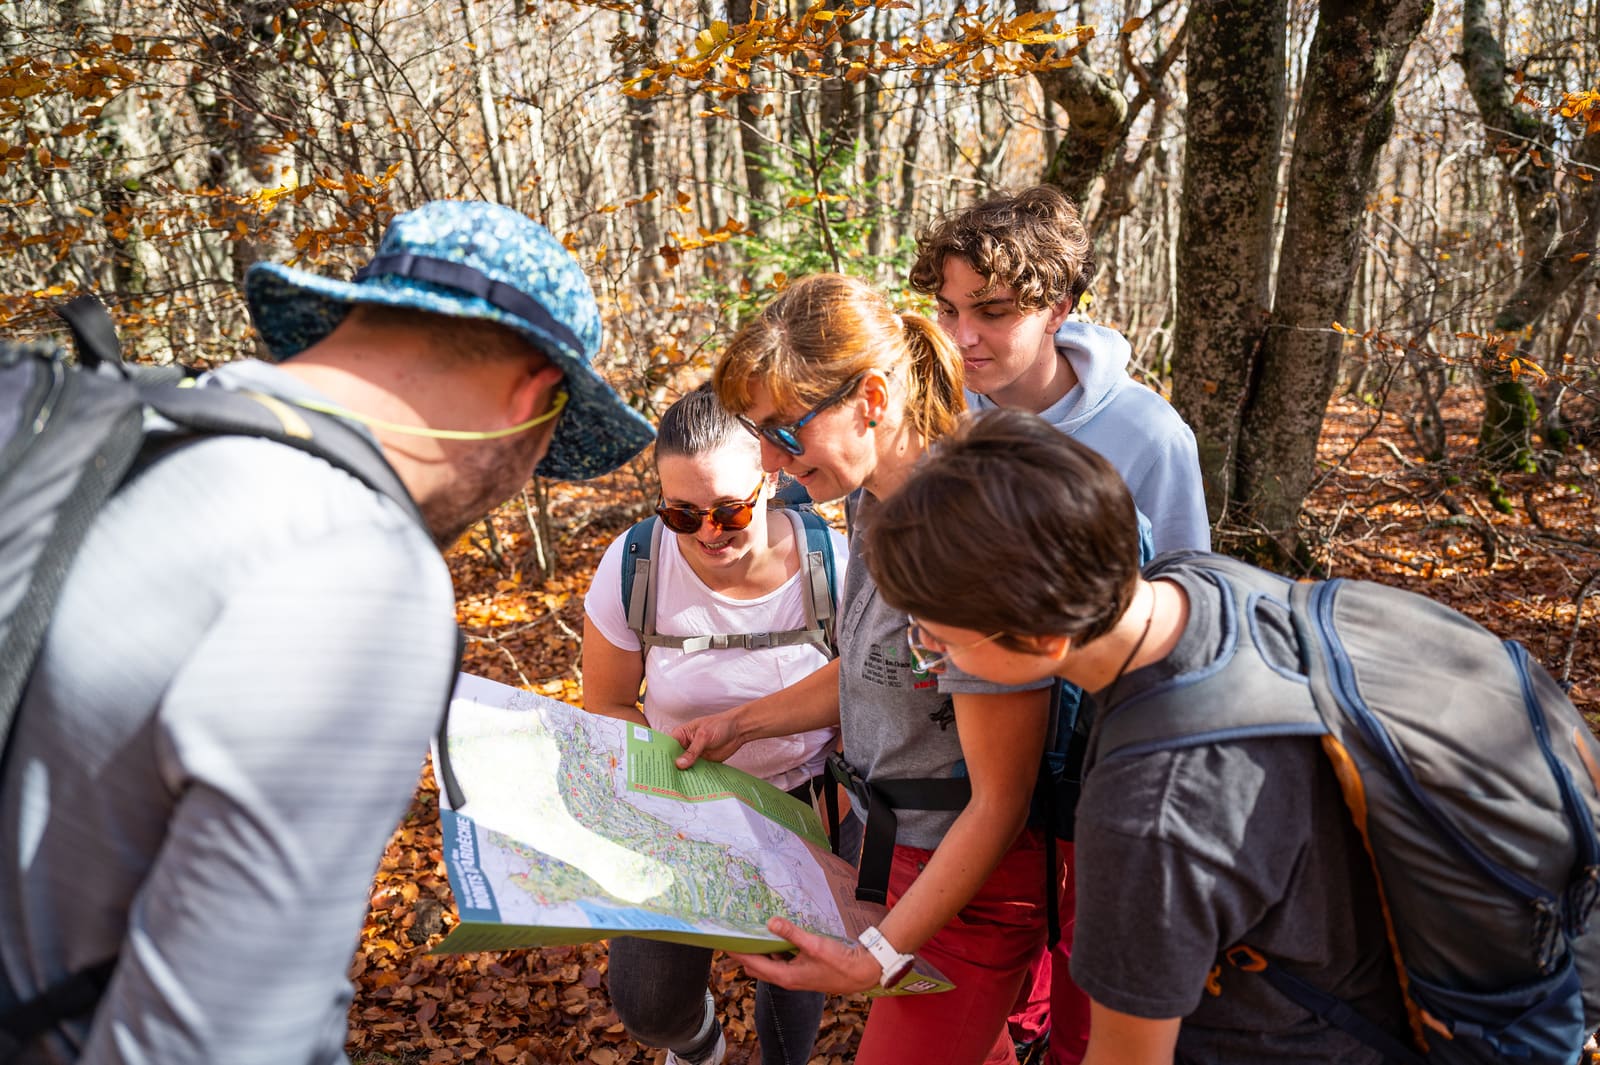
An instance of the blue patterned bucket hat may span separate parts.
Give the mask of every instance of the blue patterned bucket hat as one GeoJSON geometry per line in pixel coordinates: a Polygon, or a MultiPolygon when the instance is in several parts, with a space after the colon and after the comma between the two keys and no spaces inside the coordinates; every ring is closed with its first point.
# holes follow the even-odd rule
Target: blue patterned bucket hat
{"type": "Polygon", "coordinates": [[[537,473],[558,480],[581,480],[608,473],[641,451],[655,436],[649,422],[620,398],[591,367],[600,347],[600,315],[589,282],[572,256],[544,227],[512,209],[482,201],[436,201],[394,217],[373,258],[351,281],[336,280],[275,263],[257,263],[246,272],[245,293],[254,323],[274,359],[293,356],[329,335],[356,303],[412,308],[441,315],[494,321],[521,333],[563,370],[569,399],[537,473]]]}

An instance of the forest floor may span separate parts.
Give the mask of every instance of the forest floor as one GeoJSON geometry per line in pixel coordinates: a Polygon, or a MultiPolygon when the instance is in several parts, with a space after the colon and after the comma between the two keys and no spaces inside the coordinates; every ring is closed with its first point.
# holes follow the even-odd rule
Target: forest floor
{"type": "MultiPolygon", "coordinates": [[[[1600,644],[1594,619],[1600,605],[1583,608],[1585,594],[1600,583],[1600,511],[1591,456],[1581,451],[1562,459],[1552,473],[1502,478],[1509,514],[1496,509],[1483,485],[1461,467],[1423,463],[1400,417],[1343,397],[1331,406],[1320,450],[1326,473],[1307,510],[1315,549],[1333,576],[1378,580],[1428,594],[1462,611],[1503,637],[1520,640],[1557,678],[1570,677],[1572,698],[1595,724],[1600,706],[1600,644]]],[[[370,913],[351,972],[358,989],[350,1014],[349,1052],[357,1065],[483,1062],[504,1065],[660,1065],[666,1053],[635,1044],[618,1023],[605,991],[606,952],[603,944],[462,955],[427,953],[456,920],[441,853],[432,771],[425,766],[412,808],[387,849],[372,892],[370,913]]],[[[539,580],[526,510],[517,502],[494,515],[495,544],[478,535],[450,552],[460,623],[468,635],[466,670],[578,704],[577,656],[588,577],[607,544],[646,511],[639,469],[584,484],[555,486],[549,499],[560,559],[554,577],[539,580]]],[[[730,1065],[757,1063],[752,983],[719,955],[712,977],[728,1041],[730,1065]]],[[[866,1013],[865,998],[831,998],[812,1065],[841,1065],[851,1059],[866,1013]]],[[[1470,459],[1478,414],[1473,395],[1463,392],[1444,408],[1450,455],[1470,459]]]]}

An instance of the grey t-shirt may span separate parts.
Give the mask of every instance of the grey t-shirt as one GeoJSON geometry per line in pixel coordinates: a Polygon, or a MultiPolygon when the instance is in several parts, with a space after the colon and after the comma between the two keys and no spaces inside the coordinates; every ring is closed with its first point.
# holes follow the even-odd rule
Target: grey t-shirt
{"type": "MultiPolygon", "coordinates": [[[[1257,976],[1224,964],[1220,952],[1238,943],[1248,944],[1322,990],[1344,998],[1369,1018],[1403,1037],[1406,1026],[1369,864],[1325,756],[1316,740],[1295,738],[1250,741],[1102,760],[1089,771],[1076,819],[1077,907],[1072,977],[1095,1001],[1121,1012],[1154,1019],[1184,1017],[1176,1053],[1179,1063],[1381,1063],[1382,1056],[1305,1012],[1257,976]],[[1220,996],[1207,992],[1207,977],[1219,963],[1220,996]]],[[[1217,622],[1220,591],[1205,578],[1183,573],[1176,578],[1190,597],[1189,623],[1175,650],[1164,661],[1131,673],[1102,697],[1110,708],[1150,685],[1215,660],[1222,638],[1217,622]]],[[[1291,657],[1292,637],[1281,631],[1272,641],[1291,657]]]]}
{"type": "MultiPolygon", "coordinates": [[[[116,955],[120,962],[92,1023],[75,1022],[33,1045],[24,1062],[90,1065],[329,1065],[343,1061],[351,987],[346,977],[382,848],[407,805],[457,666],[453,600],[448,571],[428,537],[396,504],[313,456],[263,440],[223,436],[195,442],[162,457],[103,507],[68,577],[20,711],[0,791],[0,1009],[68,974],[116,955]]],[[[218,370],[216,378],[283,396],[306,391],[295,379],[264,363],[243,363],[218,370]]]]}
{"type": "MultiPolygon", "coordinates": [[[[1049,687],[1049,681],[1017,688],[990,683],[953,668],[933,676],[913,670],[906,636],[907,616],[884,603],[864,564],[859,564],[864,550],[863,532],[877,506],[865,493],[851,520],[851,557],[858,561],[849,567],[841,601],[838,637],[840,656],[840,714],[845,758],[869,780],[950,777],[963,757],[951,697],[954,693],[1000,693],[1049,687]]],[[[957,812],[897,810],[897,844],[926,849],[936,848],[957,816],[957,812]]]]}

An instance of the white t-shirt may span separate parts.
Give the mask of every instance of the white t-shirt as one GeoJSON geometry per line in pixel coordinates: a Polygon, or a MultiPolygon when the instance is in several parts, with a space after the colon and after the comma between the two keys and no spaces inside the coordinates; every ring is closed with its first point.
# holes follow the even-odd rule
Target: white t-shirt
{"type": "MultiPolygon", "coordinates": [[[[709,649],[687,654],[678,648],[653,647],[646,657],[644,714],[651,727],[664,732],[703,715],[721,711],[791,685],[829,662],[818,646],[808,643],[750,650],[742,648],[709,649]]],[[[776,590],[756,599],[738,600],[718,593],[707,587],[683,557],[676,535],[664,529],[656,565],[656,632],[665,635],[705,635],[788,631],[805,627],[804,566],[776,590]]],[[[727,763],[787,791],[820,772],[838,731],[830,728],[746,743],[727,763]]],[[[609,642],[620,649],[637,651],[643,645],[628,627],[621,592],[621,569],[626,533],[609,545],[595,573],[585,604],[587,616],[609,642]]],[[[843,588],[849,551],[844,537],[833,531],[831,537],[838,589],[843,588]]],[[[772,511],[767,520],[788,523],[788,518],[780,511],[772,511]]]]}

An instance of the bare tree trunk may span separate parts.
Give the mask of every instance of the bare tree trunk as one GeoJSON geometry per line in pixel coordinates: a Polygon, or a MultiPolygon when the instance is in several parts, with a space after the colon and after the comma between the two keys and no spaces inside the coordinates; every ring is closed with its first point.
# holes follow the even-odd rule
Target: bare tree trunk
{"type": "Polygon", "coordinates": [[[901,152],[899,216],[906,224],[915,217],[918,180],[917,170],[922,144],[928,100],[933,86],[933,78],[926,71],[913,71],[914,86],[909,118],[901,152]]]}
{"type": "MultiPolygon", "coordinates": [[[[735,116],[738,122],[743,172],[748,197],[752,202],[765,203],[768,196],[765,168],[769,163],[769,152],[763,133],[767,103],[759,93],[750,92],[737,95],[734,100],[735,116]]],[[[748,25],[753,16],[754,0],[728,0],[727,9],[730,26],[748,25]]],[[[756,222],[756,211],[749,212],[752,223],[756,222]]]]}
{"type": "MultiPolygon", "coordinates": [[[[274,83],[286,84],[286,79],[273,77],[280,65],[272,45],[278,22],[292,6],[290,0],[253,0],[224,4],[213,0],[193,4],[193,12],[209,20],[198,24],[212,26],[204,61],[198,66],[188,89],[211,147],[206,184],[238,196],[273,185],[278,172],[276,156],[263,150],[293,109],[292,99],[272,97],[274,83]]],[[[274,256],[248,226],[245,232],[227,234],[234,283],[242,284],[245,269],[256,261],[274,256]]]]}
{"type": "Polygon", "coordinates": [[[1374,183],[1378,157],[1393,128],[1393,94],[1401,64],[1428,13],[1431,0],[1324,0],[1311,48],[1288,183],[1288,203],[1273,312],[1244,410],[1232,498],[1239,515],[1262,536],[1256,546],[1268,561],[1288,562],[1299,553],[1298,514],[1315,477],[1316,450],[1325,410],[1337,378],[1342,337],[1330,328],[1332,322],[1346,318],[1360,251],[1360,228],[1374,183]]]}
{"type": "MultiPolygon", "coordinates": [[[[661,187],[657,153],[662,133],[655,98],[630,96],[627,101],[628,119],[628,154],[629,172],[634,197],[642,197],[661,187]]],[[[638,243],[641,250],[636,275],[641,285],[650,289],[661,279],[659,251],[663,244],[659,213],[661,201],[658,197],[636,205],[638,243]]],[[[654,54],[659,46],[661,14],[655,0],[641,0],[637,8],[640,25],[640,44],[644,54],[654,54]]],[[[651,290],[645,297],[653,302],[656,294],[651,290]]],[[[638,71],[630,70],[626,76],[634,76],[638,71]]]]}
{"type": "Polygon", "coordinates": [[[469,62],[473,72],[485,142],[485,149],[497,202],[512,207],[516,202],[515,190],[501,132],[498,109],[495,98],[492,64],[492,47],[486,47],[475,27],[471,0],[459,0],[469,54],[469,62]]]}
{"type": "MultiPolygon", "coordinates": [[[[1507,59],[1487,16],[1486,0],[1464,0],[1462,64],[1468,85],[1496,154],[1504,163],[1521,230],[1525,268],[1515,291],[1494,317],[1493,330],[1510,343],[1492,340],[1485,346],[1479,376],[1485,403],[1479,435],[1479,456],[1490,468],[1534,470],[1532,434],[1539,415],[1533,394],[1507,365],[1507,356],[1524,350],[1518,343],[1589,264],[1585,255],[1595,252],[1600,198],[1595,181],[1579,182],[1572,192],[1557,185],[1556,132],[1551,124],[1520,106],[1506,81],[1507,59]]],[[[1592,168],[1600,161],[1600,134],[1590,133],[1576,146],[1574,163],[1592,168]]]]}
{"type": "Polygon", "coordinates": [[[1174,341],[1174,403],[1196,433],[1208,506],[1213,522],[1220,517],[1231,495],[1240,414],[1246,401],[1269,310],[1272,230],[1280,140],[1284,121],[1284,30],[1287,0],[1212,0],[1194,5],[1188,48],[1188,114],[1180,209],[1177,306],[1174,341]]]}
{"type": "MultiPolygon", "coordinates": [[[[1046,166],[1044,178],[1078,204],[1086,203],[1095,180],[1101,175],[1125,139],[1128,102],[1116,80],[1090,68],[1086,56],[1081,55],[1069,66],[1038,72],[1036,78],[1046,99],[1062,108],[1069,115],[1069,125],[1046,166]]],[[[1014,0],[1018,15],[1038,11],[1038,0],[1014,0]]],[[[1053,55],[1050,45],[1034,45],[1029,50],[1041,58],[1053,55]]]]}

